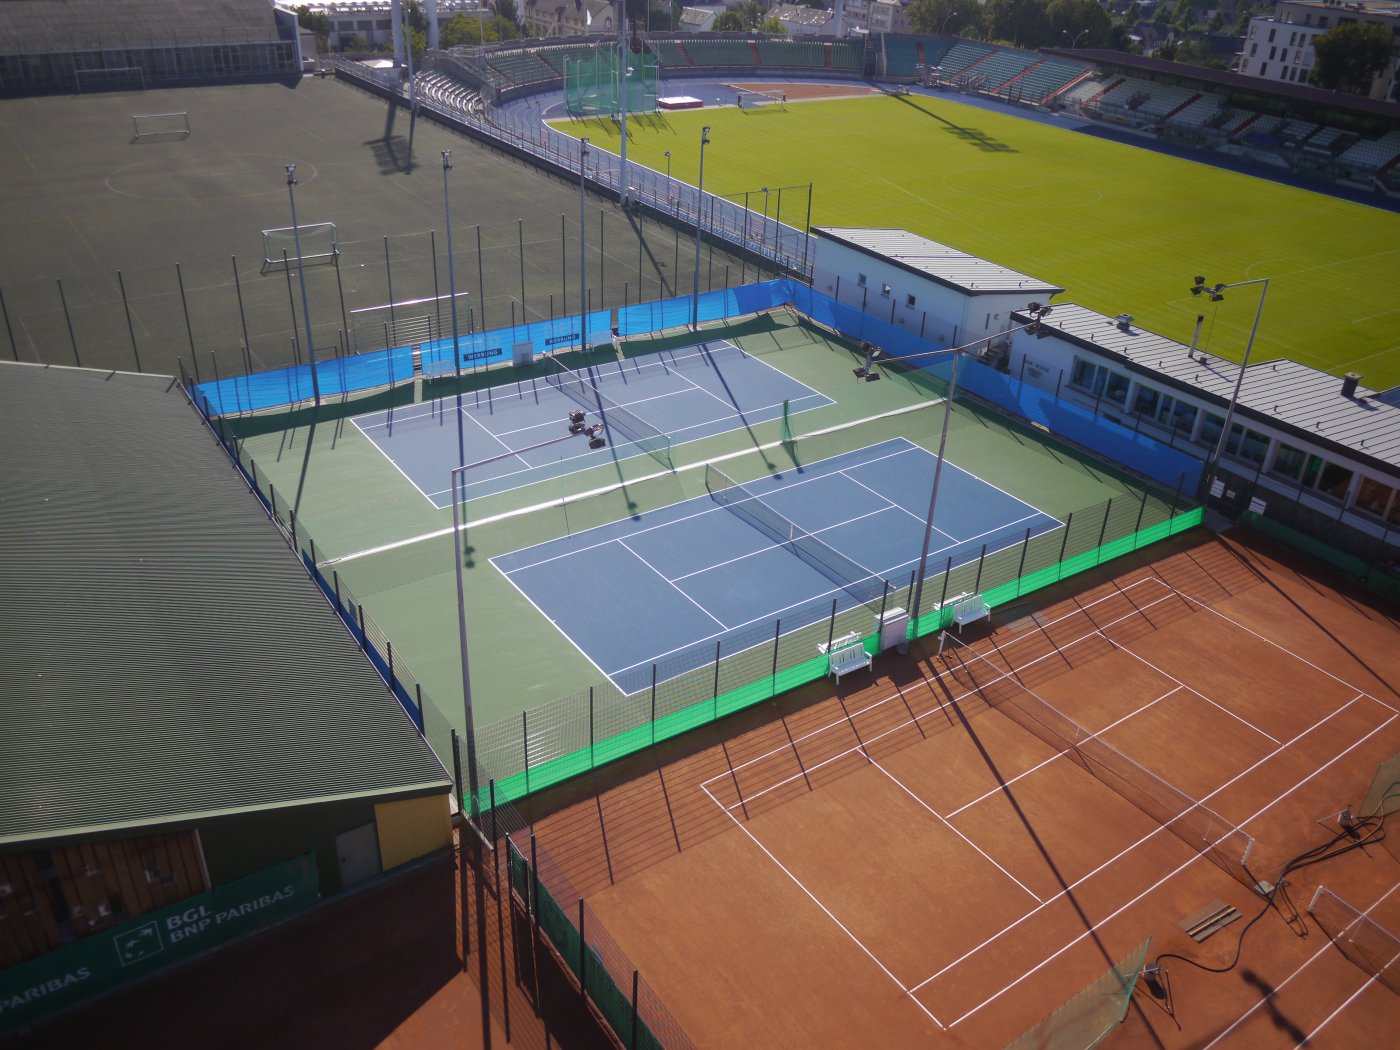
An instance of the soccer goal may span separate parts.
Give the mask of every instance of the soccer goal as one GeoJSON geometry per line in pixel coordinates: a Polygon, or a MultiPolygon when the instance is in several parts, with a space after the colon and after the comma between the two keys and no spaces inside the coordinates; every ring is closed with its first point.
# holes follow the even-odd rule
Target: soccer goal
{"type": "Polygon", "coordinates": [[[115,91],[144,90],[144,70],[139,67],[106,67],[87,69],[75,69],[75,85],[78,93],[84,93],[102,91],[115,91]]]}
{"type": "Polygon", "coordinates": [[[292,227],[262,230],[264,254],[263,265],[264,273],[287,266],[295,266],[298,257],[297,242],[299,233],[301,259],[305,263],[334,261],[339,252],[336,226],[332,223],[319,223],[292,227]]]}
{"type": "Polygon", "coordinates": [[[191,135],[187,112],[159,114],[136,114],[132,115],[133,127],[133,142],[184,138],[191,135]]]}

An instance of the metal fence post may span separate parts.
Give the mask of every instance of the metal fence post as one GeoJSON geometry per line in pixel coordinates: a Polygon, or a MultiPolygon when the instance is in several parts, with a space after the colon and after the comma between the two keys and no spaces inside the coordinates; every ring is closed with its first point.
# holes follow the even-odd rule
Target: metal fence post
{"type": "Polygon", "coordinates": [[[1100,532],[1098,542],[1096,546],[1096,564],[1101,563],[1101,549],[1103,545],[1113,501],[1111,497],[1107,502],[1104,520],[1100,532]]]}
{"type": "Polygon", "coordinates": [[[586,965],[587,953],[587,945],[585,931],[585,906],[583,897],[578,897],[579,962],[580,1000],[586,1004],[587,999],[587,969],[586,965]]]}
{"type": "Polygon", "coordinates": [[[526,794],[530,793],[530,768],[528,748],[528,711],[523,709],[521,713],[522,721],[522,744],[526,794]]]}
{"type": "Polygon", "coordinates": [[[595,745],[595,687],[590,684],[588,695],[589,744],[590,758],[590,769],[595,766],[595,755],[594,751],[595,745]]]}
{"type": "Polygon", "coordinates": [[[630,1050],[636,1050],[638,1042],[639,1030],[638,998],[639,986],[639,971],[634,969],[632,977],[632,1019],[629,1046],[630,1050]]]}
{"type": "Polygon", "coordinates": [[[657,664],[653,662],[652,668],[650,696],[651,704],[650,722],[651,734],[651,742],[654,747],[656,740],[656,713],[657,691],[657,664]]]}
{"type": "Polygon", "coordinates": [[[827,648],[828,654],[834,642],[834,631],[837,613],[838,603],[838,599],[833,598],[832,603],[832,608],[829,620],[829,624],[827,648]]]}
{"type": "Polygon", "coordinates": [[[781,633],[781,618],[775,620],[775,633],[772,663],[772,688],[776,693],[776,678],[779,653],[779,648],[781,633]]]}
{"type": "Polygon", "coordinates": [[[980,593],[980,585],[983,572],[987,548],[985,541],[980,552],[977,571],[973,590],[973,594],[980,593]]]}

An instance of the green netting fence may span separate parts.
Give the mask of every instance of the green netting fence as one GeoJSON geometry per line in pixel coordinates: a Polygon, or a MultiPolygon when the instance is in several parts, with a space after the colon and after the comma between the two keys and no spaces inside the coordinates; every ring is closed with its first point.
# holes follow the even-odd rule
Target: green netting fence
{"type": "Polygon", "coordinates": [[[1097,1045],[1125,1019],[1133,992],[1151,943],[1149,939],[1054,1012],[1009,1044],[1006,1050],[1087,1050],[1097,1045]]]}
{"type": "MultiPolygon", "coordinates": [[[[590,918],[583,899],[559,865],[529,835],[528,858],[512,837],[505,837],[510,890],[574,976],[582,993],[589,999],[624,1048],[640,1050],[692,1050],[694,1044],[602,924],[590,918]]],[[[517,834],[523,839],[527,833],[523,827],[517,834]]]]}
{"type": "Polygon", "coordinates": [[[645,686],[628,692],[609,681],[476,729],[476,748],[482,784],[494,781],[497,800],[516,800],[826,676],[829,662],[820,647],[839,639],[860,640],[870,654],[880,650],[880,626],[891,615],[910,612],[908,635],[912,640],[939,632],[950,625],[955,598],[977,593],[993,609],[1201,524],[1202,509],[1183,510],[1146,492],[1140,498],[1126,495],[1069,515],[1062,526],[956,566],[948,562],[925,580],[919,610],[910,610],[917,582],[911,578],[888,585],[878,601],[845,604],[834,598],[822,611],[809,607],[789,610],[790,630],[780,621],[758,626],[725,649],[719,642],[673,654],[639,675],[645,686]]]}
{"type": "Polygon", "coordinates": [[[592,57],[580,59],[565,59],[564,90],[566,110],[571,116],[611,115],[619,112],[619,100],[625,85],[628,112],[643,112],[655,110],[658,91],[656,59],[652,54],[625,54],[625,78],[622,74],[623,64],[614,48],[600,48],[592,57]]]}

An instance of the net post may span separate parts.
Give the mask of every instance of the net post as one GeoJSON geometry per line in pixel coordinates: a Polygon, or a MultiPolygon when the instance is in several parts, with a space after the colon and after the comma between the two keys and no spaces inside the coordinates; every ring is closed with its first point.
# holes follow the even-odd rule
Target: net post
{"type": "Polygon", "coordinates": [[[580,1000],[585,1005],[587,1001],[587,973],[586,969],[587,949],[585,930],[585,905],[583,897],[579,897],[577,902],[578,912],[579,948],[579,961],[580,1000]]]}

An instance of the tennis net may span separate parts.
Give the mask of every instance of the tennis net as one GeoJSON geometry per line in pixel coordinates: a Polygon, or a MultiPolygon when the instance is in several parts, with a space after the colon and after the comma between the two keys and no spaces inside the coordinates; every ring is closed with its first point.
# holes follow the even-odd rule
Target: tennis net
{"type": "Polygon", "coordinates": [[[1242,883],[1254,889],[1256,881],[1246,865],[1254,842],[1251,836],[1219,814],[1114,748],[1020,682],[1018,670],[999,665],[950,634],[944,640],[951,646],[947,662],[952,678],[1078,765],[1242,883]]]}
{"type": "Polygon", "coordinates": [[[548,360],[550,368],[545,377],[546,383],[563,393],[584,408],[596,412],[607,430],[615,429],[658,462],[666,471],[675,471],[669,436],[610,399],[592,382],[550,356],[548,360]]]}
{"type": "Polygon", "coordinates": [[[886,582],[781,514],[712,464],[706,464],[705,485],[713,501],[767,535],[776,542],[789,548],[803,561],[820,572],[862,604],[878,603],[887,590],[886,582]]]}

